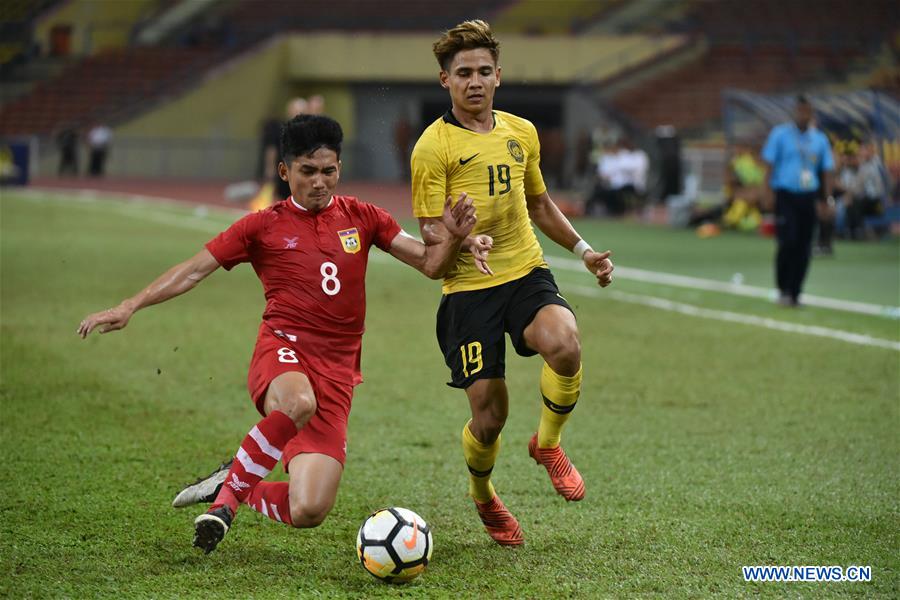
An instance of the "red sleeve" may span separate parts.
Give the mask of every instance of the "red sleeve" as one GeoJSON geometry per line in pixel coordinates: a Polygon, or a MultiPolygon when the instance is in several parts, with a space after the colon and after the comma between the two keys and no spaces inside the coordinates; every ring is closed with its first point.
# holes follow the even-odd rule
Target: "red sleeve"
{"type": "Polygon", "coordinates": [[[389,252],[390,246],[395,237],[399,234],[402,229],[395,219],[388,212],[381,208],[370,204],[365,204],[369,219],[369,224],[372,235],[373,243],[383,251],[389,252]]]}
{"type": "Polygon", "coordinates": [[[238,220],[227,229],[208,242],[205,246],[221,266],[226,270],[230,270],[239,263],[250,261],[250,249],[257,236],[262,220],[262,212],[255,212],[247,215],[238,220]]]}

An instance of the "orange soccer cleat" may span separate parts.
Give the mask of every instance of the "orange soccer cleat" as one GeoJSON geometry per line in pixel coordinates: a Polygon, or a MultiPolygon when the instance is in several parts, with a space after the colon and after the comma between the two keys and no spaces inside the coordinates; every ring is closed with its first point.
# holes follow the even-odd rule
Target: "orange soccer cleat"
{"type": "Polygon", "coordinates": [[[539,448],[537,444],[537,434],[533,435],[528,446],[529,454],[538,464],[542,464],[547,470],[553,485],[557,492],[568,501],[578,501],[584,498],[585,492],[584,480],[559,445],[553,448],[539,448]]]}
{"type": "Polygon", "coordinates": [[[520,526],[517,520],[508,510],[498,496],[494,495],[490,502],[482,503],[475,500],[477,510],[487,532],[496,543],[505,546],[517,546],[524,543],[524,537],[520,526]]]}

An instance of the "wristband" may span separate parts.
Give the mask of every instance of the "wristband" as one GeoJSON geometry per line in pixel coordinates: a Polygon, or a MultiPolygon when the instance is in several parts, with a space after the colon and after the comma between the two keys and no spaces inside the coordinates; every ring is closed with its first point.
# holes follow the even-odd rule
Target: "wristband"
{"type": "Polygon", "coordinates": [[[585,253],[593,250],[588,242],[582,239],[580,239],[576,244],[572,250],[573,254],[577,256],[582,259],[585,253]]]}

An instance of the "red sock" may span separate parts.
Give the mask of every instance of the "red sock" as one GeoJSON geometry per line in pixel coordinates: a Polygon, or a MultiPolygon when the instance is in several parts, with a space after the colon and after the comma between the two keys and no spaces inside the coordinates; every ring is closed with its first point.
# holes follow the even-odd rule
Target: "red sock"
{"type": "Polygon", "coordinates": [[[230,488],[224,485],[223,484],[213,503],[208,510],[211,511],[223,505],[227,505],[232,511],[232,515],[236,515],[240,503],[234,495],[230,488]]]}
{"type": "Polygon", "coordinates": [[[222,493],[228,488],[239,504],[245,502],[253,490],[271,471],[281,458],[283,449],[287,442],[296,435],[297,429],[292,420],[285,414],[279,411],[273,411],[256,425],[244,439],[236,454],[219,496],[209,510],[212,510],[223,504],[232,505],[227,495],[222,493]],[[223,502],[218,502],[221,497],[223,502]]]}
{"type": "Polygon", "coordinates": [[[261,482],[254,489],[247,500],[248,507],[273,520],[291,525],[289,498],[289,484],[285,482],[261,482]]]}

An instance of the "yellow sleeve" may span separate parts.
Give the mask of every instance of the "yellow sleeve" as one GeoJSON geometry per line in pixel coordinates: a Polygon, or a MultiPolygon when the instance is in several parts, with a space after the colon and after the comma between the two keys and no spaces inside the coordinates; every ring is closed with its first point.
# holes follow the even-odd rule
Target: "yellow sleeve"
{"type": "Polygon", "coordinates": [[[528,142],[529,147],[525,172],[525,194],[530,196],[539,195],[546,191],[546,186],[543,180],[540,168],[540,145],[536,129],[531,123],[528,123],[529,127],[528,142]]]}
{"type": "Polygon", "coordinates": [[[443,212],[443,207],[446,196],[447,181],[446,176],[447,165],[444,153],[438,144],[438,140],[432,131],[426,130],[415,146],[411,159],[412,201],[414,217],[440,217],[443,212]]]}

